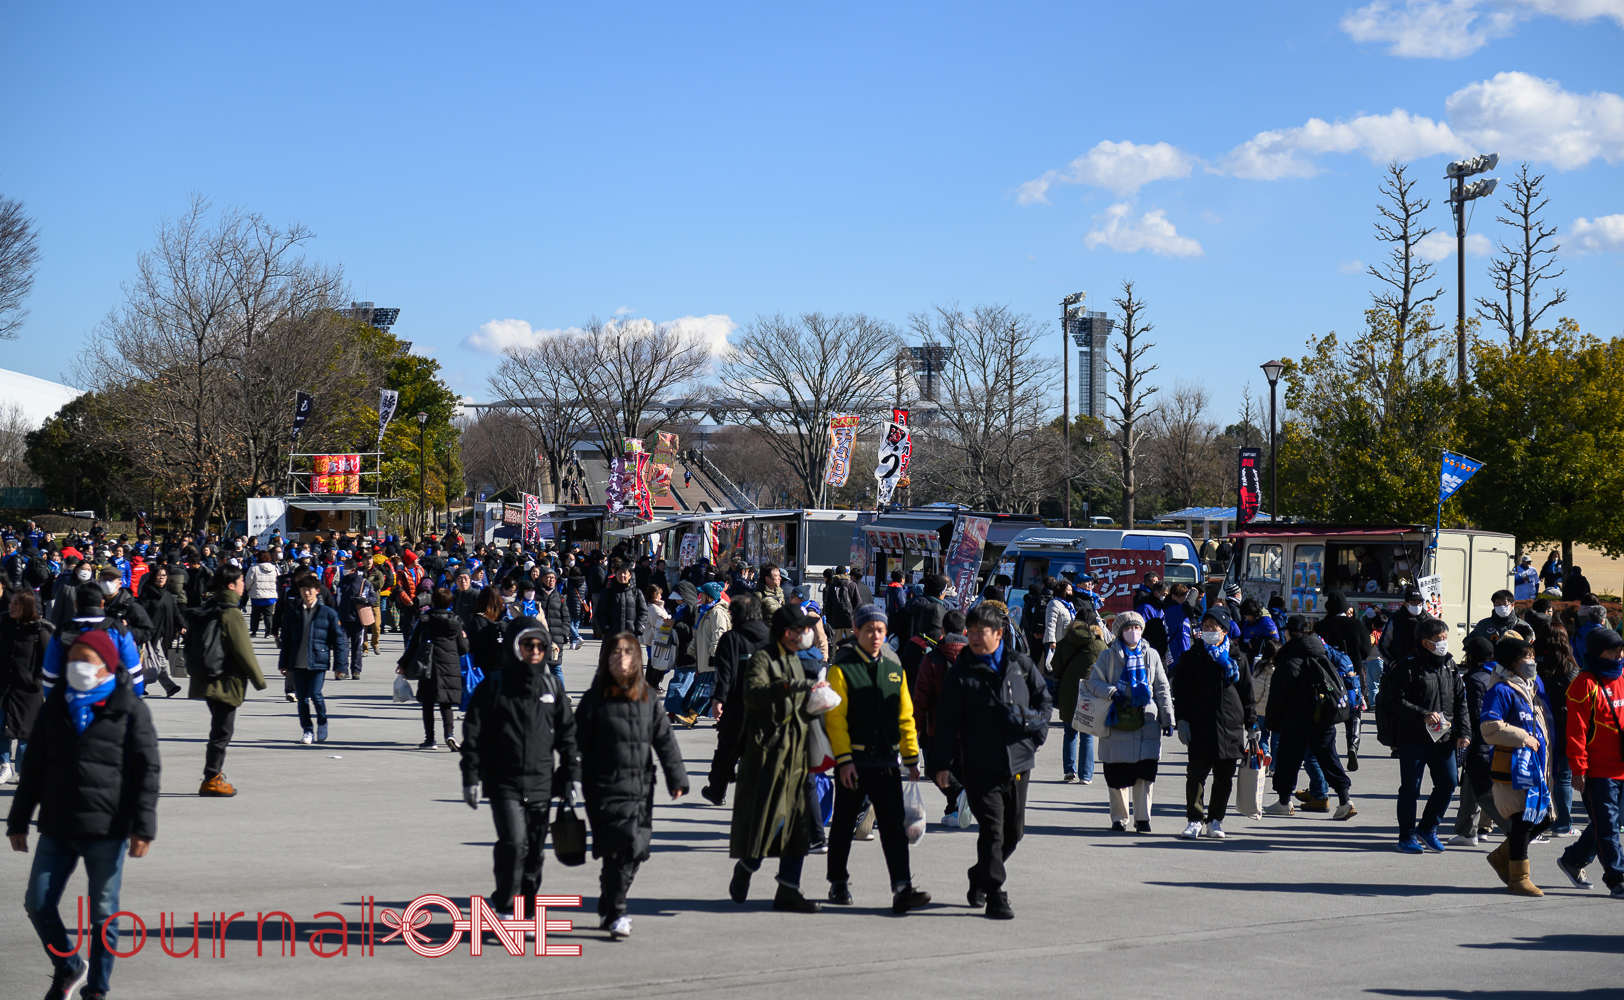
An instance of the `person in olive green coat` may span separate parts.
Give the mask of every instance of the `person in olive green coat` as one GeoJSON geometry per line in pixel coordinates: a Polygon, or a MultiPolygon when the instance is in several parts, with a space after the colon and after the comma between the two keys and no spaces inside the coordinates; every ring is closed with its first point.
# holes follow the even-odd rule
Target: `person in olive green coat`
{"type": "Polygon", "coordinates": [[[192,672],[189,678],[188,698],[206,701],[211,717],[210,733],[206,751],[204,777],[198,795],[208,797],[228,797],[236,794],[235,788],[226,781],[222,772],[226,751],[234,731],[235,711],[243,704],[247,684],[252,683],[256,690],[264,690],[267,685],[253,649],[246,621],[239,606],[244,590],[244,579],[240,567],[225,564],[214,579],[219,589],[209,599],[219,605],[225,664],[220,676],[211,679],[192,672]]]}
{"type": "Polygon", "coordinates": [[[1091,623],[1078,616],[1071,624],[1057,645],[1051,660],[1051,667],[1058,675],[1056,694],[1060,720],[1065,727],[1062,750],[1063,780],[1069,783],[1080,778],[1085,784],[1092,782],[1094,767],[1094,736],[1074,730],[1071,725],[1076,707],[1080,683],[1090,675],[1095,662],[1107,646],[1102,628],[1097,623],[1091,623]],[[1080,769],[1078,758],[1079,743],[1083,751],[1080,769]]]}
{"type": "Polygon", "coordinates": [[[769,647],[754,654],[744,673],[742,685],[745,719],[741,741],[743,746],[731,825],[729,856],[737,860],[728,893],[735,902],[743,903],[747,897],[750,881],[765,857],[776,856],[780,859],[773,909],[807,913],[818,913],[819,905],[806,899],[800,889],[800,875],[809,847],[812,821],[808,791],[808,750],[810,718],[805,710],[808,693],[828,684],[807,678],[796,652],[811,645],[805,638],[813,635],[818,618],[787,606],[772,616],[769,647]]]}

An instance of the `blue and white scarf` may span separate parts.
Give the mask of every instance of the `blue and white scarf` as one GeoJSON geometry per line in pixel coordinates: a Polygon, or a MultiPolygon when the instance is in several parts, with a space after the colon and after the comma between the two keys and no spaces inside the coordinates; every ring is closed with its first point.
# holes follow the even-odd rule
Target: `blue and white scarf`
{"type": "Polygon", "coordinates": [[[1120,697],[1112,699],[1124,701],[1136,708],[1143,708],[1151,702],[1151,693],[1145,659],[1145,644],[1142,639],[1138,646],[1132,649],[1121,643],[1124,659],[1124,668],[1115,686],[1116,694],[1120,697]]]}
{"type": "Polygon", "coordinates": [[[1205,639],[1202,640],[1204,646],[1211,657],[1223,666],[1225,679],[1229,684],[1238,682],[1240,672],[1238,664],[1234,663],[1230,654],[1227,634],[1217,645],[1207,643],[1205,639]]]}
{"type": "Polygon", "coordinates": [[[93,708],[96,703],[104,700],[112,692],[117,678],[109,677],[101,684],[88,690],[80,691],[70,686],[66,688],[65,695],[70,718],[79,734],[83,734],[93,717],[93,708]]]}

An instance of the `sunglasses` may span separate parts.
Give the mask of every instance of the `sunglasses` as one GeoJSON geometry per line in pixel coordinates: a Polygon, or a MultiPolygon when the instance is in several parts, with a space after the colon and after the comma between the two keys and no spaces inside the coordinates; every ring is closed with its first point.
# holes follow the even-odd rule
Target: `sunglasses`
{"type": "Polygon", "coordinates": [[[531,638],[529,639],[524,639],[519,642],[519,647],[521,651],[544,651],[547,645],[544,640],[531,638]]]}

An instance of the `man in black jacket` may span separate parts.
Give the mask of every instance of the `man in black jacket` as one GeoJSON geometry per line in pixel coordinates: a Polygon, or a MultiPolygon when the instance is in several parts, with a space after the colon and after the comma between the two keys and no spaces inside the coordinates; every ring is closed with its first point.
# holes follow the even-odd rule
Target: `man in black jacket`
{"type": "Polygon", "coordinates": [[[135,694],[129,673],[123,670],[117,644],[105,629],[86,630],[69,650],[63,672],[67,683],[57,685],[45,702],[29,743],[23,773],[8,816],[7,831],[13,851],[27,853],[28,825],[39,806],[39,838],[24,906],[55,968],[49,998],[68,998],[83,984],[85,998],[105,997],[119,940],[119,923],[108,918],[118,911],[126,839],[129,857],[144,857],[155,835],[160,766],[157,738],[148,709],[135,694]],[[87,872],[91,923],[88,962],[69,940],[57,906],[70,878],[81,859],[87,872]]]}
{"type": "Polygon", "coordinates": [[[463,798],[470,808],[477,809],[481,782],[491,806],[497,839],[493,849],[495,888],[488,902],[498,913],[512,912],[513,895],[534,896],[540,887],[549,806],[555,792],[568,802],[579,770],[575,721],[568,697],[546,662],[552,639],[545,626],[532,616],[511,621],[504,634],[502,667],[476,687],[463,721],[464,741],[461,748],[463,798]]]}
{"type": "Polygon", "coordinates": [[[829,583],[825,586],[822,605],[827,627],[831,630],[828,638],[831,649],[842,639],[849,636],[854,627],[854,616],[856,608],[862,603],[861,594],[856,583],[850,579],[847,566],[837,566],[829,583]]]}
{"type": "Polygon", "coordinates": [[[612,567],[612,576],[596,599],[593,606],[592,624],[595,634],[600,640],[621,632],[629,632],[640,638],[647,623],[648,611],[645,597],[631,583],[632,574],[631,567],[623,561],[617,560],[612,567]]]}
{"type": "Polygon", "coordinates": [[[1428,619],[1418,625],[1416,651],[1383,674],[1384,703],[1391,706],[1396,722],[1396,749],[1400,760],[1401,780],[1397,803],[1400,851],[1407,854],[1441,853],[1446,849],[1436,835],[1437,826],[1452,798],[1456,782],[1456,750],[1468,748],[1470,719],[1465,690],[1447,648],[1448,626],[1442,621],[1428,619]],[[1424,775],[1430,771],[1433,787],[1417,827],[1415,811],[1424,775]]]}
{"type": "Polygon", "coordinates": [[[1403,595],[1404,605],[1393,613],[1382,633],[1378,646],[1382,659],[1390,666],[1404,660],[1418,648],[1417,629],[1421,622],[1434,620],[1425,609],[1421,592],[1413,586],[1406,588],[1403,595]]]}
{"type": "MultiPolygon", "coordinates": [[[[1365,677],[1364,665],[1372,650],[1368,629],[1356,618],[1343,593],[1333,590],[1327,595],[1324,607],[1325,613],[1314,629],[1325,645],[1339,650],[1347,656],[1358,676],[1365,677]]],[[[1347,741],[1347,770],[1351,772],[1358,770],[1358,753],[1361,743],[1361,712],[1358,704],[1350,704],[1350,716],[1345,725],[1347,741]]]]}
{"type": "Polygon", "coordinates": [[[730,605],[732,628],[721,636],[711,660],[717,670],[713,698],[716,704],[717,721],[717,743],[706,785],[700,794],[712,804],[720,806],[725,800],[727,785],[733,781],[741,750],[739,740],[745,716],[742,684],[745,666],[756,652],[768,647],[771,632],[761,616],[761,605],[755,594],[745,593],[733,598],[730,605]]]}
{"type": "MultiPolygon", "coordinates": [[[[1305,755],[1312,754],[1320,766],[1330,787],[1337,793],[1339,804],[1333,818],[1345,821],[1358,813],[1350,800],[1351,782],[1335,751],[1336,718],[1316,718],[1313,690],[1316,683],[1336,675],[1323,642],[1313,631],[1313,623],[1300,614],[1287,619],[1285,644],[1276,657],[1265,714],[1271,729],[1281,734],[1275,761],[1274,786],[1279,801],[1264,808],[1267,815],[1290,816],[1295,812],[1290,800],[1305,755]]],[[[1312,811],[1328,811],[1328,803],[1317,799],[1307,807],[1312,811]]]]}
{"type": "MultiPolygon", "coordinates": [[[[924,592],[910,599],[897,617],[898,656],[904,668],[910,688],[914,687],[920,663],[928,649],[944,635],[944,618],[950,609],[942,599],[949,580],[944,574],[929,574],[921,580],[924,592]],[[930,642],[914,642],[915,637],[927,637],[930,642]]],[[[963,603],[968,604],[968,594],[963,603]]]]}
{"type": "Polygon", "coordinates": [[[947,769],[956,757],[971,810],[979,823],[976,864],[969,869],[969,905],[985,905],[987,918],[1011,919],[1014,915],[1002,886],[1006,876],[1005,863],[1024,833],[1024,806],[1036,750],[1046,738],[1052,705],[1045,681],[1029,658],[1017,651],[1000,611],[983,603],[966,616],[967,645],[945,676],[937,705],[936,746],[928,758],[936,784],[946,791],[953,780],[947,769]]]}

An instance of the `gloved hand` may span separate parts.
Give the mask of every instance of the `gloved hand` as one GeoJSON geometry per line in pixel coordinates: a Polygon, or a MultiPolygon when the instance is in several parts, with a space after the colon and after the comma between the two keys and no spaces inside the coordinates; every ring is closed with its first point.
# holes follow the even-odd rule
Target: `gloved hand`
{"type": "Polygon", "coordinates": [[[1169,737],[1174,734],[1174,730],[1172,726],[1163,726],[1162,731],[1162,735],[1165,737],[1169,737]]]}
{"type": "Polygon", "coordinates": [[[1187,721],[1181,720],[1176,725],[1178,739],[1184,746],[1188,746],[1190,742],[1190,726],[1187,721]]]}
{"type": "Polygon", "coordinates": [[[477,811],[479,796],[479,789],[477,785],[470,785],[464,787],[462,791],[464,800],[469,807],[477,811]]]}

